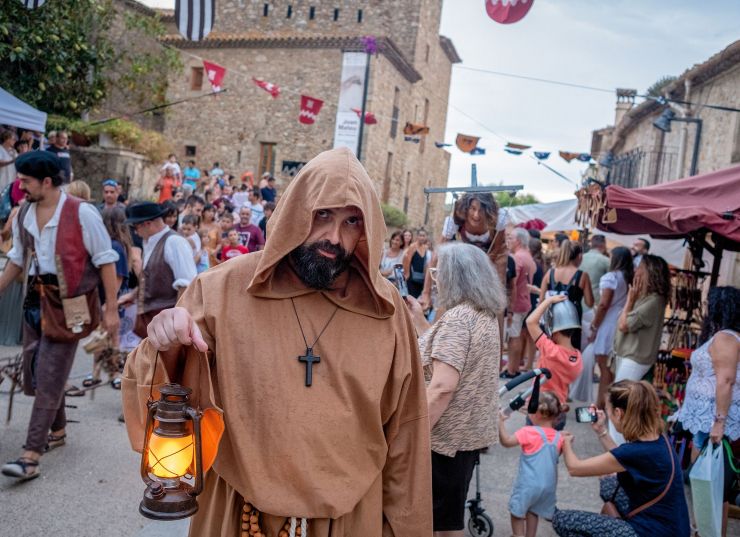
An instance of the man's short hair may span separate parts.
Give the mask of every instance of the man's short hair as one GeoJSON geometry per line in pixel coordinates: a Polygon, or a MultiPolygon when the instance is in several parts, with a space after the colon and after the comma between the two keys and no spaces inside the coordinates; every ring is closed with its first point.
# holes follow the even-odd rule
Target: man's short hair
{"type": "Polygon", "coordinates": [[[274,211],[276,206],[277,205],[273,202],[267,202],[264,207],[264,210],[267,211],[267,210],[274,211]]]}
{"type": "Polygon", "coordinates": [[[194,160],[190,160],[189,159],[188,164],[195,165],[195,161],[194,160]]]}
{"type": "Polygon", "coordinates": [[[519,243],[522,248],[528,248],[529,239],[530,237],[528,232],[525,228],[518,227],[513,230],[514,237],[515,237],[519,243]]]}
{"type": "Polygon", "coordinates": [[[643,242],[647,251],[651,250],[650,249],[651,244],[650,244],[649,240],[646,239],[641,237],[641,238],[636,239],[643,242]]]}
{"type": "Polygon", "coordinates": [[[594,248],[604,246],[606,246],[606,239],[604,235],[600,234],[596,234],[591,237],[591,247],[594,248]]]}
{"type": "Polygon", "coordinates": [[[560,232],[559,232],[555,234],[554,239],[558,246],[560,246],[561,245],[563,241],[568,240],[568,235],[564,233],[560,232]]]}
{"type": "Polygon", "coordinates": [[[532,229],[527,230],[531,238],[537,239],[541,239],[541,234],[540,230],[532,228],[532,229]]]}
{"type": "Polygon", "coordinates": [[[262,196],[260,191],[258,188],[254,188],[252,191],[253,198],[254,197],[258,199],[262,199],[262,196]]]}
{"type": "Polygon", "coordinates": [[[229,220],[234,221],[234,215],[230,212],[224,212],[224,214],[222,214],[220,218],[229,220]]]}
{"type": "Polygon", "coordinates": [[[201,197],[197,195],[191,195],[187,198],[186,202],[186,206],[194,206],[198,204],[204,205],[205,207],[205,200],[201,197]]]}

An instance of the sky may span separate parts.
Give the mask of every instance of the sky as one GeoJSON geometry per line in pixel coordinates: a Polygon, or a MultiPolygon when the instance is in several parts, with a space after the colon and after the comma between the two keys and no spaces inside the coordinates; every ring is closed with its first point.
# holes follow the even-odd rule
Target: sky
{"type": "MultiPolygon", "coordinates": [[[[445,142],[454,143],[457,132],[482,137],[479,146],[487,150],[486,156],[471,156],[451,147],[449,186],[466,186],[470,183],[471,163],[477,164],[479,184],[524,185],[524,191],[545,202],[571,198],[576,187],[538,164],[526,155],[516,156],[505,153],[502,149],[506,141],[531,145],[534,150],[552,152],[547,164],[577,183],[587,165],[573,161],[569,164],[556,155],[558,151],[590,152],[591,131],[614,123],[615,93],[591,91],[499,76],[464,69],[473,68],[554,80],[607,89],[633,88],[642,94],[655,81],[666,75],[677,76],[695,64],[700,63],[740,38],[740,2],[736,0],[601,0],[536,0],[525,18],[512,25],[499,24],[487,17],[484,0],[444,0],[440,33],[452,40],[463,62],[453,67],[445,142]]],[[[174,0],[142,0],[148,6],[173,8],[174,0]]]]}

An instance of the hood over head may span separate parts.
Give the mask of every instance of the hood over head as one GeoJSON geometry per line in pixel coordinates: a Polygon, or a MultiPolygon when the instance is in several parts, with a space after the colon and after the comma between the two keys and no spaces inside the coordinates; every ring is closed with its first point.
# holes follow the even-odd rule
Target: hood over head
{"type": "Polygon", "coordinates": [[[320,153],[304,166],[285,191],[268,223],[268,238],[247,292],[259,297],[281,299],[319,292],[343,309],[376,318],[390,317],[395,311],[391,284],[381,276],[379,268],[386,229],[378,197],[371,180],[363,166],[348,148],[339,148],[320,153]],[[315,212],[320,209],[333,209],[356,206],[363,214],[364,235],[357,244],[348,270],[349,278],[346,288],[329,291],[319,291],[305,286],[288,262],[288,254],[306,241],[310,233],[315,212]]]}

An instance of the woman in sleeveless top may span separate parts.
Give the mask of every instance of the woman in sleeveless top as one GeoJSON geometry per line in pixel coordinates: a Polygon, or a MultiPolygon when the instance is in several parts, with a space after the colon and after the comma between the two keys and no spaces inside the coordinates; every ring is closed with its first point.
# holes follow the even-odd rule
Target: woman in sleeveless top
{"type": "Polygon", "coordinates": [[[422,293],[427,266],[431,260],[432,254],[428,239],[427,232],[421,228],[417,233],[416,239],[406,251],[403,258],[404,272],[406,276],[409,294],[417,299],[422,293]]]}
{"type": "Polygon", "coordinates": [[[380,265],[381,275],[391,281],[395,281],[394,268],[395,264],[401,264],[404,256],[402,231],[396,231],[390,236],[389,243],[389,247],[384,250],[380,265]]]}
{"type": "MultiPolygon", "coordinates": [[[[582,247],[579,243],[565,239],[561,244],[559,255],[555,268],[549,269],[543,279],[540,292],[540,301],[544,300],[548,291],[557,294],[567,294],[568,298],[575,305],[580,321],[582,318],[582,300],[589,308],[593,306],[594,300],[589,274],[578,269],[582,259],[582,247]]],[[[572,343],[575,348],[581,349],[581,330],[576,330],[572,337],[572,343]]]]}

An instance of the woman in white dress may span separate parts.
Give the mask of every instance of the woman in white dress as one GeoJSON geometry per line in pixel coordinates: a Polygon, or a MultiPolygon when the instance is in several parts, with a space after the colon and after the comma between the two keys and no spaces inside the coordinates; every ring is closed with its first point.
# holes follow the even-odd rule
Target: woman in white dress
{"type": "Polygon", "coordinates": [[[384,250],[381,260],[380,267],[381,275],[391,281],[395,281],[394,270],[393,272],[394,265],[402,263],[404,254],[405,253],[402,247],[403,243],[402,231],[397,231],[391,234],[389,242],[389,247],[384,250]]]}
{"type": "Polygon", "coordinates": [[[633,260],[630,250],[625,247],[616,247],[611,252],[610,271],[600,278],[599,286],[601,299],[595,312],[591,327],[591,336],[594,340],[594,353],[600,372],[600,380],[596,405],[603,409],[607,387],[613,382],[613,374],[607,365],[608,357],[612,350],[619,316],[627,300],[628,288],[632,281],[634,273],[633,260]]]}

